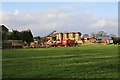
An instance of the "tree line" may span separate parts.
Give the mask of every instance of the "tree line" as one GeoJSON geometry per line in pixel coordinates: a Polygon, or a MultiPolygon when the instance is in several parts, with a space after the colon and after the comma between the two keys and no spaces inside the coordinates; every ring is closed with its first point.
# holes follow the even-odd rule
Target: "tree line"
{"type": "MultiPolygon", "coordinates": [[[[27,42],[28,43],[35,41],[33,40],[33,36],[30,30],[26,31],[22,31],[20,32],[16,30],[12,30],[12,32],[7,32],[7,34],[2,37],[7,37],[6,38],[6,40],[22,40],[27,42]]],[[[5,38],[3,38],[3,39],[4,39],[5,38]]]]}
{"type": "Polygon", "coordinates": [[[98,33],[93,32],[89,35],[90,34],[83,34],[83,36],[86,36],[92,38],[105,37],[103,36],[110,37],[108,36],[112,37],[116,37],[116,35],[112,33],[111,34],[107,34],[107,33],[103,31],[99,31],[98,33]]]}

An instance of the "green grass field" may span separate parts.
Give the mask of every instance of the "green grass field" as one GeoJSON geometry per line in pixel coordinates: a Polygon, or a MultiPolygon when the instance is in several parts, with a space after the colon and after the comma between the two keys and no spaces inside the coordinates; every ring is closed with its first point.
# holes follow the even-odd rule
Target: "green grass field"
{"type": "Polygon", "coordinates": [[[118,46],[111,45],[113,46],[90,46],[72,47],[64,47],[42,48],[24,49],[9,49],[3,50],[3,55],[2,53],[3,59],[3,78],[118,78],[118,46]]]}

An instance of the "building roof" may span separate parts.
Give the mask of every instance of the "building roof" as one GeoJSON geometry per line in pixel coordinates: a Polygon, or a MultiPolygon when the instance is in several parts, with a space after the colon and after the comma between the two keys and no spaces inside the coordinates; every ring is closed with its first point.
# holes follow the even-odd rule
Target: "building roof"
{"type": "Polygon", "coordinates": [[[2,24],[1,23],[0,28],[2,28],[2,31],[6,31],[6,33],[9,29],[4,25],[2,24]]]}
{"type": "Polygon", "coordinates": [[[89,38],[86,36],[82,36],[82,38],[89,38]]]}
{"type": "Polygon", "coordinates": [[[108,37],[98,37],[98,39],[107,38],[112,38],[110,36],[108,37]]]}

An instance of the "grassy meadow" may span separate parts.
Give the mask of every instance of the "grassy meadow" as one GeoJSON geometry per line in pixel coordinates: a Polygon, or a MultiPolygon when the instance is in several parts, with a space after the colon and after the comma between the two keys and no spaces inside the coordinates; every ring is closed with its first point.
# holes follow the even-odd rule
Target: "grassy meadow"
{"type": "Polygon", "coordinates": [[[112,45],[95,46],[91,46],[83,45],[85,46],[73,47],[58,47],[44,48],[40,48],[22,49],[4,49],[3,52],[2,57],[3,57],[2,61],[3,71],[3,78],[118,78],[118,46],[112,45]]]}

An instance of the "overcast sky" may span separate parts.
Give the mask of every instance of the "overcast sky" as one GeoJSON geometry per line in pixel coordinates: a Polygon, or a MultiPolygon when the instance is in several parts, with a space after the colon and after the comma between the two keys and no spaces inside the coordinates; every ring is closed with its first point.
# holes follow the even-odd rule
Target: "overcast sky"
{"type": "Polygon", "coordinates": [[[64,32],[79,31],[83,34],[87,33],[89,34],[92,32],[96,32],[96,33],[101,30],[102,30],[108,33],[108,34],[113,33],[117,35],[118,33],[118,3],[116,2],[73,2],[75,3],[71,2],[4,2],[2,5],[2,11],[0,11],[0,19],[2,16],[2,24],[5,24],[10,30],[14,29],[21,30],[31,29],[32,32],[34,36],[45,36],[47,35],[54,30],[57,30],[57,32],[64,32]]]}

